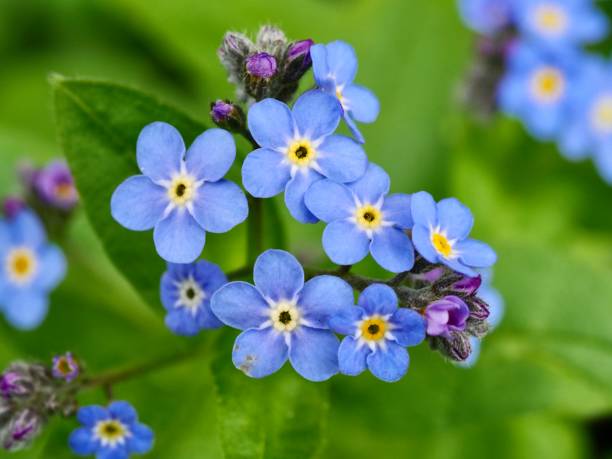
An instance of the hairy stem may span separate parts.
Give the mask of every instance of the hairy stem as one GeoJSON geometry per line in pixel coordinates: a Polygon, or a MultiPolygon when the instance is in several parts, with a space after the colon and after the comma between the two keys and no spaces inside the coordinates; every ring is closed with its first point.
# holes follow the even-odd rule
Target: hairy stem
{"type": "Polygon", "coordinates": [[[248,219],[248,263],[253,264],[258,256],[260,255],[263,249],[263,201],[258,198],[249,197],[250,211],[250,215],[248,219]]]}

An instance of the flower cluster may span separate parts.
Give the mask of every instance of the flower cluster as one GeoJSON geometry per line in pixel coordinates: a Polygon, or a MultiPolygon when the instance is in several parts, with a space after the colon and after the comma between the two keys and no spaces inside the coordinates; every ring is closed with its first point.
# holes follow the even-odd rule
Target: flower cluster
{"type": "Polygon", "coordinates": [[[603,179],[612,185],[612,68],[609,62],[600,57],[587,53],[582,47],[600,41],[607,35],[608,25],[605,15],[596,9],[591,0],[459,0],[459,8],[465,23],[479,34],[478,55],[467,86],[466,97],[474,101],[488,112],[498,108],[503,112],[520,120],[532,136],[541,141],[555,141],[563,155],[572,161],[592,157],[603,179]]]}

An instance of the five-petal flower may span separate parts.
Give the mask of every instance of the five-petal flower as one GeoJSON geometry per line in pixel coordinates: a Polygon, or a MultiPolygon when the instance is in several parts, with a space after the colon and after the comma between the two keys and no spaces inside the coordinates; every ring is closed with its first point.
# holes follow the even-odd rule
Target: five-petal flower
{"type": "Polygon", "coordinates": [[[128,178],[114,192],[111,202],[111,212],[116,221],[127,228],[136,231],[154,230],[154,241],[158,254],[168,262],[177,263],[190,263],[197,259],[205,245],[205,232],[224,233],[245,220],[248,214],[248,205],[245,195],[236,184],[223,178],[234,162],[236,151],[234,140],[230,133],[221,129],[209,129],[198,137],[186,152],[182,137],[175,128],[165,122],[153,122],[141,131],[137,144],[137,161],[142,174],[128,178]]]}

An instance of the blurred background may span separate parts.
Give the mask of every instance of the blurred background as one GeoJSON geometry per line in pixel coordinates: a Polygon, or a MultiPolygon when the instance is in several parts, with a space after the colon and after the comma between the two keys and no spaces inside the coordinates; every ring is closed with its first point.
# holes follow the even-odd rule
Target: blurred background
{"type": "MultiPolygon", "coordinates": [[[[371,88],[380,98],[382,111],[377,123],[362,126],[368,155],[391,174],[393,192],[430,191],[437,199],[454,195],[470,207],[476,217],[474,236],[491,244],[500,254],[493,281],[506,300],[506,314],[500,327],[484,340],[479,361],[472,369],[457,368],[423,346],[412,350],[409,375],[391,386],[366,375],[356,378],[339,376],[324,385],[331,395],[319,458],[485,458],[612,458],[612,188],[604,184],[590,162],[574,164],[562,159],[554,146],[534,142],[517,123],[499,115],[488,124],[476,123],[457,101],[462,78],[472,57],[473,35],[462,26],[453,0],[275,0],[271,1],[131,0],[0,0],[0,196],[20,191],[14,165],[24,158],[40,163],[61,155],[54,124],[53,102],[47,78],[51,72],[117,81],[153,94],[208,124],[209,102],[234,96],[215,52],[226,29],[255,33],[261,23],[279,24],[291,39],[313,38],[317,43],[341,39],[355,46],[360,62],[357,82],[371,88]]],[[[193,345],[165,330],[161,316],[151,311],[108,260],[83,212],[79,212],[64,245],[70,265],[68,278],[52,297],[52,307],[46,322],[34,332],[17,332],[0,320],[0,363],[4,366],[17,357],[48,361],[53,354],[72,349],[95,372],[193,345]]],[[[222,458],[211,376],[206,356],[116,387],[114,396],[131,401],[156,433],[156,449],[147,457],[169,459],[222,458]]],[[[290,249],[304,260],[326,263],[320,243],[322,225],[297,225],[280,205],[290,249]]],[[[66,437],[77,423],[56,419],[30,450],[13,455],[17,458],[70,458],[66,437]]],[[[204,255],[228,269],[239,267],[244,257],[244,227],[227,238],[211,238],[204,255]]],[[[364,261],[357,271],[382,276],[373,264],[364,261]]],[[[598,45],[595,51],[609,55],[611,42],[598,45]]],[[[102,394],[90,393],[82,401],[103,401],[102,394]]],[[[302,413],[290,413],[287,418],[299,425],[302,413]]],[[[600,7],[612,13],[612,2],[601,2],[600,7]]]]}

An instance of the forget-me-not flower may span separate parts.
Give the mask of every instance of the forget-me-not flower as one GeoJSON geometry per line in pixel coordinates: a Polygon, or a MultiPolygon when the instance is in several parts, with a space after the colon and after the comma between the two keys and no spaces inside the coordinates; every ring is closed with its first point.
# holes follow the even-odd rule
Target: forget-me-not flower
{"type": "Polygon", "coordinates": [[[245,195],[236,184],[223,178],[234,162],[236,151],[234,139],[230,133],[221,129],[210,129],[198,136],[187,151],[180,133],[172,126],[163,122],[155,122],[146,126],[140,133],[137,144],[137,161],[142,174],[128,178],[114,192],[111,202],[111,212],[116,221],[130,230],[139,231],[154,229],[154,241],[158,254],[169,263],[190,263],[197,259],[205,245],[205,232],[224,233],[245,220],[248,214],[248,205],[245,195]]]}
{"type": "Polygon", "coordinates": [[[357,57],[352,46],[342,41],[335,41],[326,45],[318,44],[311,47],[310,52],[315,81],[320,88],[337,98],[341,104],[345,121],[358,142],[364,143],[364,138],[354,122],[373,123],[378,116],[380,109],[379,102],[375,95],[367,88],[353,83],[358,67],[357,57]]]}
{"type": "Polygon", "coordinates": [[[347,336],[342,341],[338,354],[340,373],[355,376],[368,369],[378,378],[384,381],[393,382],[400,379],[406,374],[409,364],[409,357],[406,347],[420,344],[425,339],[425,321],[421,315],[415,311],[407,308],[398,308],[398,299],[392,287],[381,284],[369,285],[361,294],[356,307],[341,310],[329,319],[330,327],[336,332],[347,336]]]}
{"type": "Polygon", "coordinates": [[[36,215],[28,209],[24,209],[8,220],[0,219],[0,308],[9,323],[20,329],[34,329],[45,319],[48,309],[48,295],[64,278],[66,270],[66,261],[62,251],[55,245],[48,243],[45,229],[36,215]]]}
{"type": "Polygon", "coordinates": [[[227,279],[220,267],[207,261],[202,260],[192,264],[168,264],[168,269],[163,275],[161,281],[161,300],[167,311],[165,322],[169,329],[176,334],[190,336],[197,334],[199,330],[217,328],[223,325],[211,311],[210,302],[213,295],[221,286],[227,283],[227,279]]]}
{"type": "Polygon", "coordinates": [[[80,372],[80,367],[77,360],[73,357],[72,353],[68,352],[61,355],[57,355],[53,357],[52,372],[53,377],[57,379],[62,379],[68,382],[70,382],[77,378],[80,372]]]}
{"type": "Polygon", "coordinates": [[[473,217],[469,209],[454,198],[443,199],[437,204],[429,193],[422,191],[412,195],[412,201],[411,205],[414,224],[412,231],[412,240],[417,251],[430,263],[442,263],[457,272],[470,276],[478,275],[473,268],[483,268],[492,266],[496,260],[496,254],[488,245],[482,242],[467,238],[473,225],[473,217]]]}
{"type": "Polygon", "coordinates": [[[361,146],[346,136],[332,135],[339,123],[341,115],[341,107],[336,99],[321,91],[313,90],[305,93],[295,103],[291,111],[286,104],[274,99],[266,99],[253,105],[248,112],[248,126],[253,137],[261,147],[248,155],[243,164],[242,171],[243,184],[247,191],[255,197],[264,198],[275,196],[284,190],[286,204],[292,216],[302,223],[312,223],[318,221],[304,205],[304,194],[312,183],[325,177],[338,182],[351,182],[362,176],[367,166],[367,157],[361,146]]]}
{"type": "Polygon", "coordinates": [[[458,0],[459,12],[465,24],[473,30],[484,35],[493,35],[510,25],[511,19],[511,0],[458,0]]]}
{"type": "Polygon", "coordinates": [[[287,252],[279,250],[268,250],[257,258],[254,268],[254,285],[244,282],[232,282],[220,288],[213,297],[211,306],[214,313],[225,324],[244,331],[237,337],[233,350],[233,361],[235,366],[249,376],[259,378],[272,374],[281,368],[288,358],[295,370],[306,379],[314,381],[326,380],[338,372],[338,353],[339,339],[329,330],[328,319],[343,309],[350,309],[354,302],[352,289],[343,279],[326,275],[314,277],[304,284],[304,271],[295,257],[287,252]]]}
{"type": "Polygon", "coordinates": [[[152,449],[154,437],[153,433],[149,427],[139,422],[135,409],[128,403],[124,401],[117,401],[112,403],[106,408],[95,405],[87,406],[80,408],[76,416],[82,426],[71,433],[69,440],[69,444],[72,450],[79,456],[95,455],[97,459],[126,459],[133,454],[145,454],[152,449]]]}
{"type": "Polygon", "coordinates": [[[317,182],[306,192],[306,204],[312,213],[328,224],[323,233],[323,248],[333,262],[343,265],[349,265],[361,261],[370,252],[379,265],[392,272],[399,272],[411,269],[414,262],[414,250],[409,237],[404,231],[412,227],[411,200],[410,195],[404,194],[387,195],[390,185],[389,175],[380,167],[370,162],[364,176],[357,181],[344,185],[327,180],[317,182]]]}

